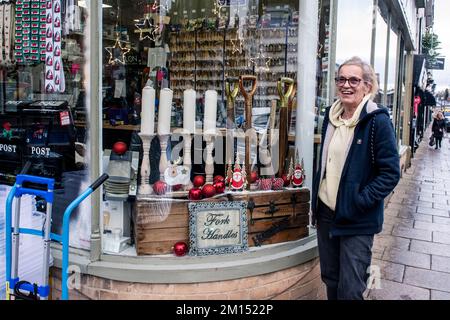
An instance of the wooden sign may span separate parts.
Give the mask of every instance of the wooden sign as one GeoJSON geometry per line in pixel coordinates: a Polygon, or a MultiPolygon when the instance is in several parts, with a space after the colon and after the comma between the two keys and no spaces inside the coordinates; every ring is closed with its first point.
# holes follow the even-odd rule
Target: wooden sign
{"type": "Polygon", "coordinates": [[[243,252],[248,250],[247,206],[246,202],[241,201],[239,202],[201,202],[189,204],[189,224],[190,246],[190,255],[206,255],[229,254],[243,252]]]}

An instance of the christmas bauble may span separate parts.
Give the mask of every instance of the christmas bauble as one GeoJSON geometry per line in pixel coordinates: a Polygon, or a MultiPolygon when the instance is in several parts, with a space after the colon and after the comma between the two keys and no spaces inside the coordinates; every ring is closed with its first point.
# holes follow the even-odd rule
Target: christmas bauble
{"type": "Polygon", "coordinates": [[[286,174],[283,174],[282,178],[284,182],[284,186],[287,187],[290,185],[290,180],[286,174]]]}
{"type": "Polygon", "coordinates": [[[198,188],[202,187],[205,183],[205,177],[203,176],[195,176],[193,182],[194,187],[198,188]]]}
{"type": "Polygon", "coordinates": [[[204,185],[202,189],[202,194],[204,198],[210,198],[216,195],[216,190],[214,186],[210,184],[206,184],[208,185],[204,185]]]}
{"type": "Polygon", "coordinates": [[[194,188],[189,191],[189,200],[194,201],[198,201],[202,199],[202,190],[198,188],[194,188]]]}
{"type": "Polygon", "coordinates": [[[278,179],[274,179],[272,183],[272,189],[275,190],[283,190],[285,181],[281,178],[276,178],[278,179]]]}
{"type": "Polygon", "coordinates": [[[252,173],[251,171],[250,179],[250,183],[252,184],[257,182],[259,178],[258,173],[259,172],[254,171],[252,173]]]}
{"type": "Polygon", "coordinates": [[[225,192],[226,187],[225,182],[221,181],[214,183],[214,187],[215,189],[217,194],[221,194],[225,192]]]}
{"type": "Polygon", "coordinates": [[[172,191],[175,192],[179,191],[181,190],[183,186],[181,185],[174,185],[176,186],[172,186],[172,191]]]}
{"type": "Polygon", "coordinates": [[[263,191],[273,190],[272,189],[272,179],[262,179],[260,180],[259,181],[259,189],[263,191]]]}
{"type": "Polygon", "coordinates": [[[225,178],[223,176],[217,175],[219,176],[215,176],[213,180],[214,185],[215,184],[219,182],[225,182],[225,178]]]}
{"type": "Polygon", "coordinates": [[[181,257],[187,254],[188,250],[188,246],[186,243],[182,242],[178,242],[174,245],[173,250],[173,251],[176,256],[181,257]]]}
{"type": "Polygon", "coordinates": [[[119,155],[122,155],[126,153],[127,151],[127,145],[123,142],[118,142],[114,144],[113,148],[113,152],[119,155]]]}
{"type": "Polygon", "coordinates": [[[158,181],[153,185],[153,189],[156,195],[162,195],[166,194],[168,187],[166,183],[162,181],[158,181]]]}

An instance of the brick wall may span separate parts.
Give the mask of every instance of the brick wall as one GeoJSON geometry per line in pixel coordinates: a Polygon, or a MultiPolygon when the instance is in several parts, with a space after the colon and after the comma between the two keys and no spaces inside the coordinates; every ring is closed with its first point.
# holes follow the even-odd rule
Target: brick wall
{"type": "MultiPolygon", "coordinates": [[[[319,260],[315,259],[303,265],[270,274],[259,276],[227,281],[190,284],[148,284],[120,282],[87,275],[82,276],[80,290],[70,290],[70,299],[77,300],[184,300],[267,300],[271,299],[280,300],[316,300],[325,298],[325,290],[320,278],[319,260]]],[[[61,273],[59,269],[52,268],[51,274],[52,284],[52,300],[60,299],[61,293],[61,273]]]]}

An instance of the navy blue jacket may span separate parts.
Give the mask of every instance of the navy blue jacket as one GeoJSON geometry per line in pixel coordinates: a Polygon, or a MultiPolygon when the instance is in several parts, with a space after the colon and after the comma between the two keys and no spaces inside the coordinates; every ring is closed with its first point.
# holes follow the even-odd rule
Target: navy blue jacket
{"type": "MultiPolygon", "coordinates": [[[[330,231],[333,236],[366,235],[381,233],[384,219],[384,200],[394,189],[400,180],[400,163],[395,134],[393,126],[386,108],[380,107],[370,101],[361,112],[360,120],[355,129],[354,137],[343,169],[336,202],[335,217],[330,231]]],[[[323,126],[319,169],[313,182],[312,201],[313,224],[316,223],[317,215],[318,194],[322,176],[326,174],[322,163],[324,148],[329,149],[324,145],[330,141],[333,128],[329,121],[329,115],[331,107],[326,110],[323,126]]]]}

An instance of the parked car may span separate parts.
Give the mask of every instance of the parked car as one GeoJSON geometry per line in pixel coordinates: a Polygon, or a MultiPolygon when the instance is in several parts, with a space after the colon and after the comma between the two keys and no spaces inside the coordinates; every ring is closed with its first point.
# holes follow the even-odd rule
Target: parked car
{"type": "Polygon", "coordinates": [[[444,108],[443,112],[445,121],[446,129],[447,132],[450,132],[450,108],[444,108]]]}

